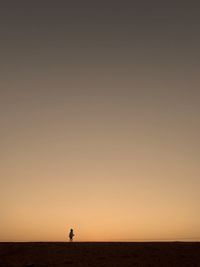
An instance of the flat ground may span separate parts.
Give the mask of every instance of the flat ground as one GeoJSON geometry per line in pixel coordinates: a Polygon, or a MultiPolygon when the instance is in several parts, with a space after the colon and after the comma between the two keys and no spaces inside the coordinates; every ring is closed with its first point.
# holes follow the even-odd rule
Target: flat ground
{"type": "Polygon", "coordinates": [[[160,266],[158,267],[167,266],[169,267],[174,266],[178,267],[189,266],[195,267],[200,265],[200,243],[176,242],[167,242],[129,243],[108,242],[108,243],[95,242],[81,243],[77,242],[71,243],[64,243],[60,242],[50,243],[36,242],[38,243],[0,243],[0,267],[10,267],[14,266],[21,267],[48,267],[77,266],[96,266],[94,267],[103,266],[115,267],[119,266],[121,267],[132,266],[160,266]]]}

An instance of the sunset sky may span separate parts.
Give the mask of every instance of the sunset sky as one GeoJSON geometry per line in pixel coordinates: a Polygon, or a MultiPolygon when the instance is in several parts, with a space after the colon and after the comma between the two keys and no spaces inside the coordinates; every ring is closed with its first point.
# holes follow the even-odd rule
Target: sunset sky
{"type": "Polygon", "coordinates": [[[70,1],[66,0],[42,1],[1,1],[0,10],[0,183],[0,241],[67,241],[69,228],[74,228],[76,241],[123,241],[158,240],[200,240],[200,87],[200,21],[198,1],[70,1]]]}

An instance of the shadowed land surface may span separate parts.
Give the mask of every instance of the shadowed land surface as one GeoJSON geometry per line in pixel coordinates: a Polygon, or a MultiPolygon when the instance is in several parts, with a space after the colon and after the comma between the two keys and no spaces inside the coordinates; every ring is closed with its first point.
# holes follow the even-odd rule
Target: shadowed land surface
{"type": "Polygon", "coordinates": [[[54,242],[32,242],[30,243],[0,243],[0,267],[10,267],[15,266],[20,267],[42,267],[83,266],[131,266],[180,266],[178,267],[187,266],[200,266],[200,242],[152,242],[137,243],[115,242],[77,242],[72,243],[54,242]]]}

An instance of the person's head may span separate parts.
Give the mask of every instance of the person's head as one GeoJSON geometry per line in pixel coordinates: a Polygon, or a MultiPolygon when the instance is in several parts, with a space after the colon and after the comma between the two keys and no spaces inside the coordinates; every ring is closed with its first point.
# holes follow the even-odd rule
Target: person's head
{"type": "Polygon", "coordinates": [[[73,229],[70,229],[71,232],[73,232],[73,229]]]}

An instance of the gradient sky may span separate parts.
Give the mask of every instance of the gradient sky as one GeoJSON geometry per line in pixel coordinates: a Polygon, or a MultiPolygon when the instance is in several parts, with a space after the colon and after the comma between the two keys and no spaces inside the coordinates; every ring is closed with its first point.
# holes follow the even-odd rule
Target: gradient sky
{"type": "Polygon", "coordinates": [[[0,12],[0,198],[0,241],[43,241],[66,240],[69,228],[74,227],[77,241],[92,240],[98,241],[107,240],[200,240],[200,142],[200,22],[198,1],[134,1],[7,1],[1,1],[0,12]]]}

